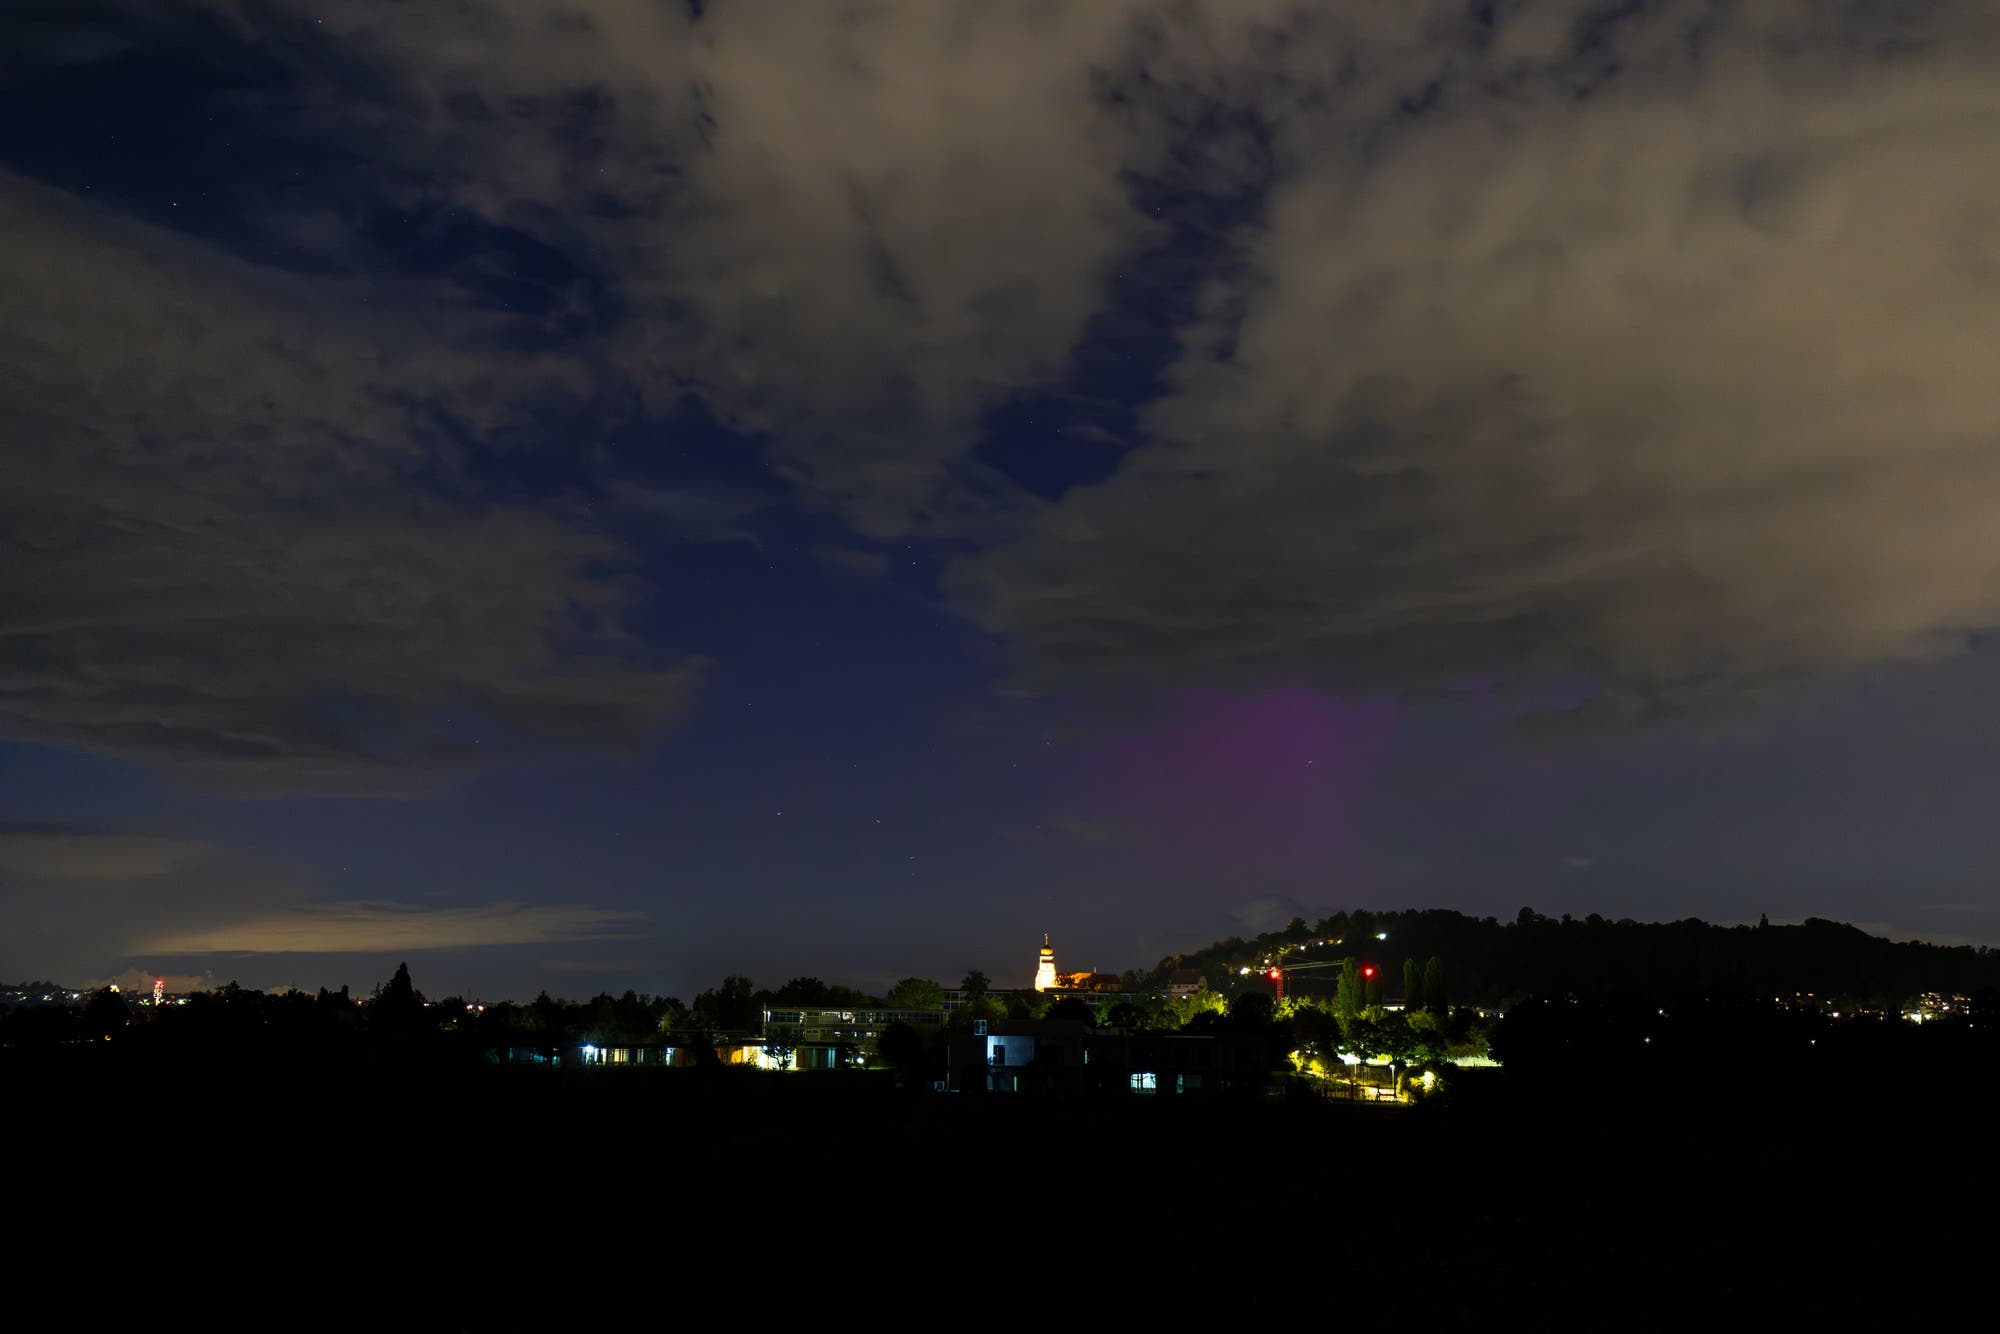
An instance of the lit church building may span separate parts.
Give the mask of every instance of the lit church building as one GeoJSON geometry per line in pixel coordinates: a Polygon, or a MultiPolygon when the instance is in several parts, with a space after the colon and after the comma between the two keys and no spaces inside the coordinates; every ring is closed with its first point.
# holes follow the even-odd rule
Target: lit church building
{"type": "Polygon", "coordinates": [[[1094,970],[1066,973],[1056,972],[1054,952],[1046,932],[1044,942],[1039,952],[1032,990],[1041,993],[1089,992],[1094,993],[1117,991],[1121,980],[1117,974],[1099,974],[1094,970]]]}
{"type": "Polygon", "coordinates": [[[1044,943],[1040,950],[1033,986],[1034,990],[1041,992],[1057,988],[1057,978],[1054,965],[1054,953],[1045,932],[1044,943]]]}

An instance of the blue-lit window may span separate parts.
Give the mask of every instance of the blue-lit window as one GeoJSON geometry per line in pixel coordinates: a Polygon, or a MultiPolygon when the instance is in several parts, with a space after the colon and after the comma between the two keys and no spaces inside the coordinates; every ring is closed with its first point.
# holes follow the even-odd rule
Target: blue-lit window
{"type": "Polygon", "coordinates": [[[1157,1090],[1157,1075],[1152,1072],[1135,1072],[1130,1075],[1130,1088],[1135,1091],[1151,1092],[1157,1090]]]}

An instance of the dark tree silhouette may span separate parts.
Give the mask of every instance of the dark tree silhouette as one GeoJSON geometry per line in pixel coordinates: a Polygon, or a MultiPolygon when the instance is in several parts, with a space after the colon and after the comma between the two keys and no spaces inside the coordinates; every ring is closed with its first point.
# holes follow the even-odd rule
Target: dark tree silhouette
{"type": "Polygon", "coordinates": [[[941,1008],[944,1000],[943,987],[933,980],[912,977],[901,979],[885,998],[887,1005],[894,1008],[917,1009],[932,1009],[941,1008]]]}
{"type": "Polygon", "coordinates": [[[960,982],[960,989],[969,997],[977,997],[985,995],[990,988],[990,979],[979,969],[971,969],[960,982]]]}
{"type": "Polygon", "coordinates": [[[1043,1019],[1095,1023],[1095,1013],[1089,1005],[1078,997],[1069,996],[1061,998],[1052,1003],[1043,1014],[1043,1019]]]}
{"type": "Polygon", "coordinates": [[[1228,1016],[1232,1026],[1250,1029],[1266,1026],[1273,1022],[1275,1011],[1275,1002],[1272,996],[1262,991],[1254,990],[1240,993],[1230,1000],[1228,1016]]]}
{"type": "Polygon", "coordinates": [[[1336,1011],[1343,1016],[1353,1015],[1362,1007],[1363,1001],[1362,981],[1359,962],[1351,956],[1342,960],[1341,971],[1336,994],[1336,1011]]]}
{"type": "Polygon", "coordinates": [[[824,1006],[834,1003],[832,990],[826,983],[815,977],[806,976],[790,979],[775,994],[775,1000],[782,1004],[805,1006],[824,1006]]]}
{"type": "Polygon", "coordinates": [[[423,1017],[423,997],[415,989],[406,963],[400,963],[391,979],[374,997],[368,1007],[368,1019],[371,1027],[384,1032],[408,1032],[419,1026],[423,1017]]]}
{"type": "Polygon", "coordinates": [[[701,992],[695,999],[693,1019],[696,1025],[712,1032],[746,1032],[757,1027],[760,1019],[760,1009],[753,984],[748,977],[732,975],[724,978],[717,990],[701,992]]]}
{"type": "Polygon", "coordinates": [[[1140,1027],[1145,1023],[1146,1012],[1133,1002],[1121,1000],[1110,1006],[1105,1013],[1103,1022],[1106,1026],[1131,1029],[1140,1027]]]}
{"type": "Polygon", "coordinates": [[[80,1019],[81,1031],[89,1037],[107,1037],[122,1031],[130,1021],[130,1012],[120,995],[107,987],[92,992],[83,1009],[80,1019]]]}
{"type": "Polygon", "coordinates": [[[926,1056],[923,1039],[914,1027],[899,1020],[886,1026],[877,1039],[877,1051],[906,1080],[918,1079],[923,1073],[926,1056]]]}

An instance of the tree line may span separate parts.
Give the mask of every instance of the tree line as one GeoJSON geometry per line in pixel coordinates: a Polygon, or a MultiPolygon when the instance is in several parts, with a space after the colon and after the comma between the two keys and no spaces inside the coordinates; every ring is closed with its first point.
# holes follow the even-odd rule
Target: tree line
{"type": "MultiPolygon", "coordinates": [[[[540,993],[532,1001],[479,1004],[457,994],[433,1000],[417,989],[406,962],[364,998],[341,989],[261,991],[232,982],[186,995],[184,1003],[152,1010],[107,987],[92,991],[82,1005],[0,1006],[0,1044],[11,1046],[87,1041],[143,1032],[152,1042],[252,1040],[262,1044],[298,1039],[452,1037],[469,1046],[493,1046],[646,1043],[671,1035],[722,1037],[759,1032],[767,1008],[942,1008],[945,988],[934,980],[906,977],[881,998],[809,977],[795,977],[776,989],[759,989],[747,977],[731,975],[685,1004],[677,997],[628,991],[575,1001],[540,993]]],[[[985,977],[975,971],[965,981],[983,992],[985,977]]]]}

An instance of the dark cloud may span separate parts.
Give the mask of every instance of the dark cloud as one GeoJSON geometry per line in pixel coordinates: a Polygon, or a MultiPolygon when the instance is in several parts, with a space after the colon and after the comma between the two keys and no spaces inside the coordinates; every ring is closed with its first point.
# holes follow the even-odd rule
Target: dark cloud
{"type": "MultiPolygon", "coordinates": [[[[0,182],[11,320],[0,344],[0,426],[9,444],[0,723],[13,736],[76,743],[249,789],[375,791],[549,747],[634,742],[684,705],[694,670],[653,664],[620,629],[619,547],[572,506],[483,503],[478,482],[510,447],[561,455],[532,409],[611,391],[621,410],[667,416],[692,391],[731,427],[767,434],[771,465],[807,501],[876,534],[983,507],[945,494],[987,398],[1056,368],[1095,303],[1097,269],[1140,223],[1123,202],[1118,128],[1089,117],[1091,60],[1125,30],[1119,8],[949,14],[922,8],[733,6],[705,21],[648,3],[474,5],[447,12],[394,6],[212,5],[192,37],[146,6],[36,43],[49,63],[152,50],[196,63],[249,139],[306,153],[311,174],[244,158],[226,219],[152,206],[121,215],[16,176],[0,182]]],[[[650,541],[742,541],[758,500],[608,480],[599,512],[650,541]]]]}
{"type": "Polygon", "coordinates": [[[814,549],[814,555],[828,566],[862,575],[881,575],[888,571],[891,564],[890,558],[885,552],[864,550],[839,546],[823,545],[814,549]]]}
{"type": "Polygon", "coordinates": [[[1241,934],[1251,936],[1281,931],[1294,919],[1314,920],[1325,913],[1309,908],[1289,896],[1273,895],[1250,900],[1230,910],[1229,916],[1241,934]]]}
{"type": "MultiPolygon", "coordinates": [[[[991,399],[1057,373],[1095,306],[1105,266],[1148,227],[1129,205],[1122,176],[1140,126],[1099,113],[1095,69],[1128,46],[1139,4],[982,6],[730,4],[694,19],[686,7],[639,0],[464,5],[443,11],[365,2],[330,11],[301,3],[211,6],[249,60],[284,63],[308,93],[272,94],[302,141],[333,143],[366,166],[351,183],[384,210],[451,210],[511,239],[489,255],[504,277],[530,246],[584,284],[600,284],[613,315],[578,323],[551,309],[541,324],[591,334],[591,357],[618,370],[655,413],[695,391],[727,425],[767,436],[772,465],[807,497],[876,536],[903,532],[949,502],[955,466],[991,399]]],[[[293,249],[345,265],[368,262],[326,209],[290,208],[268,221],[293,249]]],[[[457,259],[453,276],[469,295],[489,290],[475,261],[457,259]]]]}
{"type": "Polygon", "coordinates": [[[202,859],[205,845],[176,838],[75,827],[0,823],[0,878],[9,881],[84,882],[133,880],[168,875],[202,859]]]}
{"type": "Polygon", "coordinates": [[[772,497],[726,488],[681,487],[668,489],[616,481],[606,488],[605,503],[635,519],[641,528],[658,530],[677,542],[761,545],[752,520],[772,507],[772,497]]]}
{"type": "Polygon", "coordinates": [[[684,706],[694,669],[650,667],[620,628],[619,549],[603,535],[530,509],[480,503],[453,479],[454,459],[426,443],[425,419],[443,416],[476,426],[505,416],[508,376],[534,381],[541,368],[472,356],[425,308],[385,287],[307,280],[241,263],[187,238],[120,219],[15,178],[0,182],[10,320],[0,335],[0,435],[6,439],[8,484],[0,492],[6,559],[0,562],[0,726],[12,734],[167,764],[210,783],[259,790],[397,790],[454,770],[572,744],[631,744],[684,706]]]}
{"type": "Polygon", "coordinates": [[[1093,819],[1073,812],[1062,812],[1033,827],[1008,831],[1008,837],[1017,842],[1035,845],[1113,847],[1134,842],[1134,832],[1105,821],[1093,819]]]}
{"type": "Polygon", "coordinates": [[[0,915],[9,925],[0,938],[0,976],[56,976],[68,982],[116,971],[158,933],[205,928],[308,899],[311,890],[295,873],[209,841],[116,829],[15,823],[0,829],[0,915]]]}

